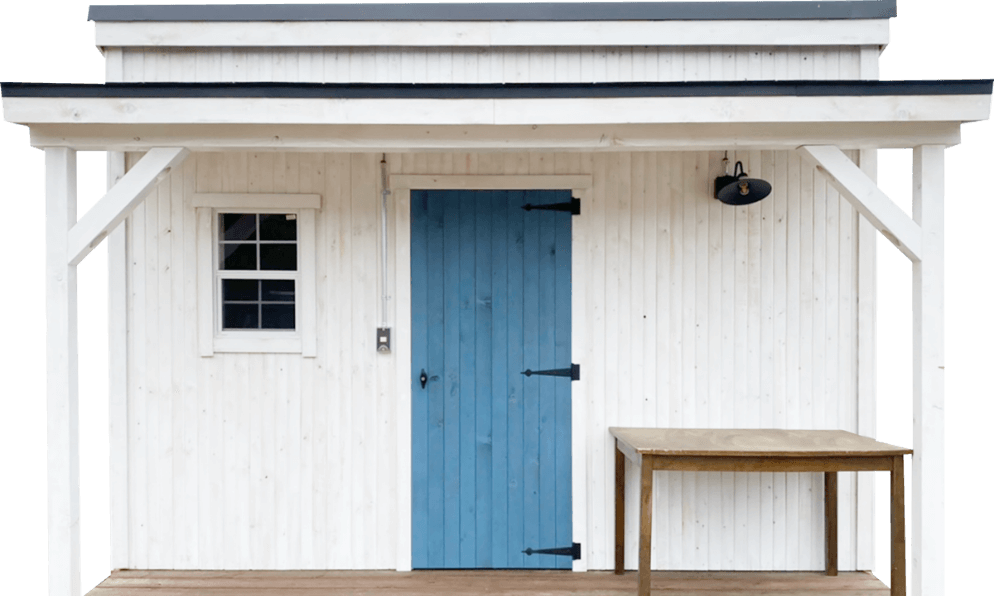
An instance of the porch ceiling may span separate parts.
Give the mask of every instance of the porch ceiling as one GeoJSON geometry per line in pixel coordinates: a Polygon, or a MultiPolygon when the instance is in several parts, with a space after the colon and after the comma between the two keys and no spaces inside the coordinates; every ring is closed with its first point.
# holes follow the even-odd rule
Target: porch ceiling
{"type": "Polygon", "coordinates": [[[924,144],[951,145],[958,143],[960,123],[989,118],[992,81],[780,81],[595,84],[413,84],[169,84],[54,85],[7,83],[2,85],[4,117],[9,121],[30,126],[32,146],[64,146],[94,150],[141,150],[157,146],[182,146],[199,150],[261,148],[289,150],[395,151],[404,150],[654,150],[726,148],[782,149],[814,144],[831,144],[845,148],[910,147],[924,144]]]}

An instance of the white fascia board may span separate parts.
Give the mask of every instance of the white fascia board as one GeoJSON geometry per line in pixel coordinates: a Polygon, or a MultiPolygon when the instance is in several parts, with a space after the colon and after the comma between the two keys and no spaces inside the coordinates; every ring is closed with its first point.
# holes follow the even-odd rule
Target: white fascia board
{"type": "Polygon", "coordinates": [[[635,98],[591,98],[560,100],[534,99],[507,99],[495,101],[494,123],[499,124],[513,124],[632,123],[740,123],[781,122],[886,122],[913,121],[968,121],[985,119],[990,110],[990,96],[917,96],[725,97],[635,98]]]}
{"type": "Polygon", "coordinates": [[[793,122],[973,122],[991,120],[991,95],[871,95],[806,97],[784,96],[762,97],[642,97],[542,99],[355,99],[237,98],[211,97],[201,98],[3,97],[3,120],[18,124],[279,124],[468,125],[644,124],[793,122]]]}
{"type": "Polygon", "coordinates": [[[152,147],[182,146],[194,151],[250,150],[360,152],[459,151],[673,151],[745,149],[766,150],[792,150],[802,145],[835,145],[845,149],[878,148],[906,148],[925,144],[951,146],[960,143],[960,122],[835,123],[683,124],[638,124],[534,126],[280,125],[47,124],[31,125],[30,142],[35,147],[68,147],[80,150],[145,151],[152,147]]]}
{"type": "Polygon", "coordinates": [[[8,121],[18,123],[187,124],[407,124],[450,125],[494,124],[494,99],[441,100],[437,99],[309,99],[287,98],[27,98],[5,97],[3,101],[4,115],[8,121]]]}
{"type": "Polygon", "coordinates": [[[991,95],[860,96],[668,97],[505,99],[408,99],[266,98],[79,98],[3,97],[4,117],[10,122],[25,124],[192,124],[295,125],[507,125],[682,124],[882,122],[970,122],[989,118],[991,95]]]}
{"type": "Polygon", "coordinates": [[[853,20],[650,21],[504,22],[339,22],[317,21],[293,22],[96,22],[96,42],[99,47],[426,47],[591,46],[839,46],[887,45],[889,38],[889,19],[860,19],[853,20]]]}

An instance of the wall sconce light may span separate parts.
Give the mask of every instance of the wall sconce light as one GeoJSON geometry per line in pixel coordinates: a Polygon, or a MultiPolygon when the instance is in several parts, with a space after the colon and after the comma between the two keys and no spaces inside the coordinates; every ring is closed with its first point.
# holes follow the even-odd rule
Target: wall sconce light
{"type": "Polygon", "coordinates": [[[715,198],[726,204],[736,206],[747,205],[758,201],[769,195],[772,190],[771,184],[765,180],[754,178],[749,178],[745,172],[741,161],[737,161],[732,175],[728,175],[728,163],[727,152],[723,162],[725,174],[716,178],[714,194],[715,198]]]}

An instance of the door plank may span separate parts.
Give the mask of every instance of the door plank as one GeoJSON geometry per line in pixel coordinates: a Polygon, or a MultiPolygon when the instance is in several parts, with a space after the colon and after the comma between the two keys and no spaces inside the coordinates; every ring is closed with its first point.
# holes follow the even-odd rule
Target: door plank
{"type": "MultiPolygon", "coordinates": [[[[470,191],[451,192],[456,201],[455,208],[458,213],[458,226],[459,244],[453,248],[458,254],[458,321],[452,321],[457,325],[459,358],[458,405],[459,416],[457,422],[459,466],[458,473],[459,528],[459,559],[461,567],[476,567],[476,540],[475,425],[477,400],[475,379],[477,362],[476,347],[476,274],[475,241],[476,207],[475,194],[470,191]]],[[[455,419],[446,418],[447,429],[455,419]]],[[[446,245],[446,252],[450,252],[450,247],[446,245]]]]}
{"type": "Polygon", "coordinates": [[[443,325],[444,377],[444,428],[444,474],[442,495],[444,500],[444,567],[454,568],[460,565],[459,532],[459,460],[460,379],[458,374],[460,363],[459,318],[459,218],[458,197],[453,193],[440,193],[443,203],[444,238],[443,253],[444,268],[443,295],[444,321],[443,325]]]}
{"type": "MultiPolygon", "coordinates": [[[[523,436],[524,544],[536,548],[541,548],[539,480],[539,405],[541,377],[526,377],[524,381],[523,406],[523,436]]],[[[522,267],[523,289],[523,368],[541,369],[539,341],[539,285],[538,269],[535,265],[540,243],[539,218],[527,212],[523,222],[523,257],[522,267]]],[[[524,561],[524,567],[537,567],[537,557],[531,556],[524,561]]]]}
{"type": "MultiPolygon", "coordinates": [[[[564,364],[556,361],[555,344],[556,324],[555,269],[555,212],[532,212],[531,216],[537,219],[538,243],[536,247],[538,253],[530,266],[537,268],[538,286],[537,316],[539,323],[538,328],[539,370],[561,368],[564,364]]],[[[555,400],[556,386],[564,382],[558,377],[541,376],[539,380],[539,453],[539,543],[535,545],[525,545],[542,548],[564,546],[556,543],[555,490],[555,429],[556,423],[555,400]],[[552,505],[552,511],[547,511],[546,507],[552,505]]],[[[539,203],[548,204],[556,202],[556,193],[541,191],[536,193],[539,203]]],[[[535,561],[543,566],[556,566],[561,558],[553,556],[543,556],[535,561]]]]}
{"type": "Polygon", "coordinates": [[[492,273],[494,257],[492,249],[493,211],[493,192],[478,192],[476,198],[475,231],[476,243],[475,266],[476,292],[474,301],[476,324],[475,349],[477,364],[475,371],[475,394],[478,398],[476,411],[474,441],[475,461],[476,559],[474,567],[489,568],[493,566],[492,540],[493,526],[492,477],[494,467],[492,453],[492,409],[497,396],[493,393],[492,372],[493,300],[492,273]]]}
{"type": "Polygon", "coordinates": [[[524,567],[524,556],[516,546],[524,543],[524,487],[521,481],[523,477],[523,388],[525,377],[517,373],[524,370],[523,340],[523,264],[524,260],[523,241],[524,211],[520,208],[524,203],[524,193],[520,191],[509,192],[508,217],[508,284],[507,288],[508,310],[508,369],[509,389],[508,394],[509,406],[508,432],[509,452],[508,474],[509,510],[508,539],[508,567],[524,567]]]}
{"type": "Polygon", "coordinates": [[[506,256],[509,244],[506,232],[508,223],[508,191],[495,191],[492,195],[492,222],[493,230],[491,241],[493,255],[504,255],[500,258],[494,258],[491,271],[492,313],[491,363],[493,400],[492,413],[492,521],[494,530],[491,538],[493,567],[508,567],[509,489],[508,459],[509,455],[508,427],[509,405],[509,382],[510,370],[508,366],[509,349],[508,316],[509,301],[508,296],[509,268],[506,256]]]}
{"type": "MultiPolygon", "coordinates": [[[[444,393],[447,382],[444,376],[444,330],[444,269],[428,266],[428,328],[429,347],[427,372],[429,379],[427,386],[428,392],[428,515],[428,567],[440,567],[444,564],[445,543],[444,524],[445,438],[442,425],[445,413],[444,393]]],[[[426,197],[429,223],[428,236],[428,254],[435,259],[444,252],[444,234],[443,206],[439,201],[429,202],[426,197]]]]}
{"type": "MultiPolygon", "coordinates": [[[[555,449],[555,511],[556,527],[555,546],[565,546],[571,544],[573,539],[572,524],[572,393],[571,382],[558,378],[555,387],[555,449]]],[[[572,344],[571,321],[572,300],[571,285],[572,244],[571,213],[555,213],[555,301],[556,305],[555,328],[555,367],[563,367],[572,363],[571,352],[572,344]]],[[[565,557],[557,557],[558,568],[572,568],[572,561],[565,557]]],[[[569,200],[568,192],[562,198],[569,200]]]]}

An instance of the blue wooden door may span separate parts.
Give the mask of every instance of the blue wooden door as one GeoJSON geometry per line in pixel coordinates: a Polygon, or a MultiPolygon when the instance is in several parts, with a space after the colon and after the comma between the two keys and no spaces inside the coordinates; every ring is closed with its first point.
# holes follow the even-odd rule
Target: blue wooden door
{"type": "Polygon", "coordinates": [[[569,377],[524,376],[521,371],[569,368],[571,361],[571,214],[562,212],[523,209],[523,205],[570,202],[568,191],[412,191],[412,508],[412,563],[414,568],[571,568],[572,558],[553,555],[523,555],[525,549],[571,546],[571,385],[569,377]]]}

